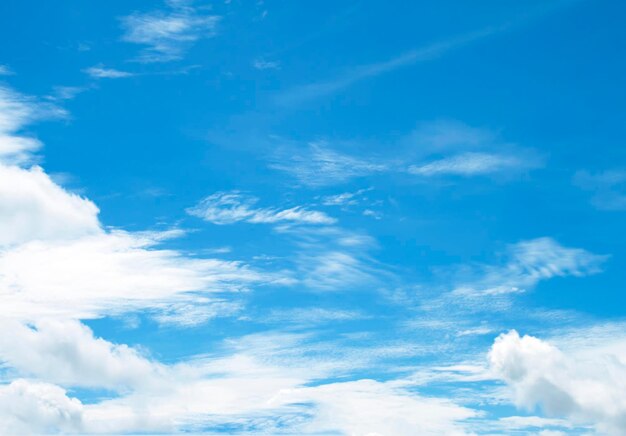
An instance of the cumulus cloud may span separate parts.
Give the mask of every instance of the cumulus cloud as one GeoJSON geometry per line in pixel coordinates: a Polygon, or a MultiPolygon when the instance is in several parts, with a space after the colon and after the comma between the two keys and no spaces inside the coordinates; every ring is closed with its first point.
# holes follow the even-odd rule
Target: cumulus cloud
{"type": "Polygon", "coordinates": [[[187,2],[169,1],[167,9],[144,13],[137,12],[122,18],[122,25],[125,31],[123,38],[125,41],[146,46],[138,60],[145,62],[162,62],[180,59],[188,48],[200,39],[214,36],[219,17],[214,15],[207,15],[200,12],[187,2]]]}
{"type": "Polygon", "coordinates": [[[64,432],[72,433],[81,431],[83,406],[79,400],[68,397],[66,391],[62,388],[53,384],[17,379],[6,385],[0,385],[0,433],[8,435],[42,434],[64,432]]]}
{"type": "Polygon", "coordinates": [[[35,166],[28,169],[23,169],[16,166],[8,166],[0,164],[0,226],[3,230],[0,234],[0,247],[35,240],[68,240],[83,236],[98,234],[102,232],[98,219],[98,209],[91,201],[66,191],[51,180],[40,167],[35,166]]]}
{"type": "Polygon", "coordinates": [[[222,225],[240,222],[272,224],[282,222],[289,222],[305,224],[333,224],[336,220],[322,212],[308,210],[299,206],[282,210],[254,207],[258,200],[254,197],[245,195],[233,190],[233,192],[219,192],[211,195],[202,200],[199,204],[186,210],[189,214],[213,223],[222,225]]]}
{"type": "Polygon", "coordinates": [[[590,356],[582,356],[575,353],[566,354],[552,344],[531,336],[520,336],[515,330],[498,337],[494,343],[489,354],[489,360],[493,373],[507,384],[516,405],[529,409],[539,406],[550,416],[566,418],[577,424],[593,424],[600,432],[613,435],[621,435],[626,427],[626,399],[623,394],[626,390],[626,356],[622,342],[621,352],[614,353],[598,352],[590,356]]]}
{"type": "Polygon", "coordinates": [[[0,321],[0,325],[3,331],[12,333],[0,336],[0,360],[7,366],[12,368],[24,377],[33,377],[66,386],[104,388],[123,391],[155,384],[159,376],[163,376],[166,371],[162,365],[150,361],[128,346],[113,344],[100,338],[95,338],[89,328],[77,321],[57,320],[40,320],[32,327],[5,319],[0,321]]]}

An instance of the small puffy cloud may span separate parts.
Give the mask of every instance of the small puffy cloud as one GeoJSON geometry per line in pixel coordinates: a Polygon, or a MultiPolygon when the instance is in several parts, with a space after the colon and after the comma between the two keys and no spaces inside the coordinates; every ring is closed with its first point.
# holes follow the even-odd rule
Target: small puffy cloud
{"type": "Polygon", "coordinates": [[[497,337],[489,353],[489,362],[494,375],[505,382],[510,389],[512,398],[517,406],[530,409],[540,406],[548,416],[567,419],[576,424],[593,424],[602,434],[621,435],[626,427],[626,361],[622,342],[621,353],[608,353],[600,347],[596,348],[596,353],[589,355],[566,354],[553,345],[532,336],[520,336],[515,330],[497,337]]]}
{"type": "Polygon", "coordinates": [[[283,222],[289,222],[303,224],[333,224],[336,220],[322,212],[308,210],[299,206],[282,210],[267,208],[260,208],[254,207],[258,200],[256,198],[234,191],[232,192],[218,192],[207,197],[195,206],[186,210],[190,215],[198,217],[218,225],[231,224],[238,222],[245,222],[257,224],[271,224],[283,222]]]}
{"type": "Polygon", "coordinates": [[[139,60],[145,62],[162,62],[180,59],[188,48],[197,40],[214,36],[219,17],[214,15],[206,15],[199,12],[187,2],[175,2],[169,1],[168,9],[145,13],[136,12],[128,16],[122,18],[122,23],[125,33],[123,37],[125,41],[142,45],[147,47],[142,53],[139,60]]]}
{"type": "Polygon", "coordinates": [[[83,70],[85,73],[94,78],[100,79],[101,78],[108,78],[113,79],[130,77],[134,75],[129,72],[114,69],[110,68],[105,68],[101,66],[95,66],[83,70]]]}

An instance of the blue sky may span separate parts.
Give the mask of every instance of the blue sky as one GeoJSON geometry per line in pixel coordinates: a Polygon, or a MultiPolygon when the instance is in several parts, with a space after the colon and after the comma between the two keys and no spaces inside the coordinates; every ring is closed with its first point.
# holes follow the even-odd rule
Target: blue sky
{"type": "Polygon", "coordinates": [[[603,0],[387,2],[166,1],[44,2],[8,0],[0,8],[0,114],[0,324],[0,431],[4,434],[81,433],[148,434],[483,435],[621,435],[626,425],[626,328],[622,290],[626,277],[626,200],[624,3],[603,0]]]}

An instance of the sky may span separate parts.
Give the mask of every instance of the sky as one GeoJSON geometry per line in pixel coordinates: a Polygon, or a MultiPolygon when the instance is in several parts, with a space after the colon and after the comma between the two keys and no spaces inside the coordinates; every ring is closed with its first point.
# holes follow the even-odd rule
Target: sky
{"type": "Polygon", "coordinates": [[[290,2],[270,0],[62,1],[4,0],[0,7],[0,146],[0,434],[194,434],[404,436],[425,435],[622,435],[626,426],[626,231],[626,110],[625,3],[611,0],[345,1],[290,2]]]}

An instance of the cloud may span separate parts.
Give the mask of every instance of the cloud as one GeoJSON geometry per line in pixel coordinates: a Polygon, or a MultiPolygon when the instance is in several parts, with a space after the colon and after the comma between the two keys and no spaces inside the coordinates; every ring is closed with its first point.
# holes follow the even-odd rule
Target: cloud
{"type": "Polygon", "coordinates": [[[53,105],[40,102],[30,97],[25,96],[11,89],[0,86],[0,163],[24,163],[31,159],[33,153],[41,147],[40,141],[30,136],[23,136],[22,130],[28,125],[38,120],[61,117],[65,116],[65,111],[53,105]]]}
{"type": "Polygon", "coordinates": [[[279,69],[280,67],[280,63],[276,61],[269,61],[261,59],[258,59],[253,62],[253,67],[258,70],[262,70],[279,69]]]}
{"type": "Polygon", "coordinates": [[[476,175],[491,174],[516,169],[526,166],[526,163],[517,157],[485,153],[476,153],[468,152],[437,160],[427,163],[419,165],[413,165],[409,167],[408,172],[415,175],[425,176],[446,175],[473,176],[476,175]]]}
{"type": "Polygon", "coordinates": [[[52,384],[18,379],[7,385],[0,385],[0,433],[9,435],[40,434],[55,432],[66,432],[73,433],[81,430],[83,406],[79,400],[68,397],[66,391],[60,387],[52,384]]]}
{"type": "Polygon", "coordinates": [[[298,152],[291,150],[288,157],[281,154],[276,155],[270,165],[271,168],[283,171],[292,175],[302,184],[314,187],[343,183],[353,178],[361,177],[383,172],[388,170],[388,164],[344,154],[331,149],[324,142],[314,142],[309,144],[307,150],[298,152]]]}
{"type": "Polygon", "coordinates": [[[35,166],[28,169],[23,169],[16,166],[5,166],[0,163],[0,225],[4,230],[0,235],[0,247],[36,240],[69,240],[83,236],[103,233],[98,220],[98,209],[91,201],[68,192],[53,182],[49,177],[40,167],[35,166]]]}
{"type": "Polygon", "coordinates": [[[555,277],[576,276],[583,276],[597,273],[601,271],[601,267],[608,257],[591,253],[583,249],[564,247],[551,238],[544,237],[520,242],[510,246],[508,250],[508,262],[501,266],[489,266],[484,268],[481,279],[459,285],[455,291],[455,295],[459,296],[464,295],[483,296],[522,292],[532,288],[540,281],[555,277]]]}
{"type": "Polygon", "coordinates": [[[614,435],[621,435],[626,427],[626,401],[623,394],[626,390],[626,357],[622,341],[621,354],[606,354],[601,351],[584,359],[574,354],[565,354],[553,345],[531,336],[520,337],[515,330],[497,337],[489,354],[489,360],[493,373],[506,383],[517,406],[532,409],[539,405],[548,416],[567,418],[577,424],[594,424],[599,432],[614,435]]]}
{"type": "Polygon", "coordinates": [[[122,40],[147,46],[138,59],[143,62],[163,62],[181,59],[186,51],[192,44],[200,39],[214,36],[219,17],[214,15],[205,15],[189,5],[189,2],[178,2],[170,1],[168,10],[162,10],[146,13],[136,12],[121,19],[125,33],[122,40]]]}
{"type": "Polygon", "coordinates": [[[94,66],[83,70],[83,71],[90,76],[97,79],[104,78],[108,78],[113,79],[130,77],[134,74],[127,72],[109,68],[105,68],[101,66],[94,66]]]}
{"type": "Polygon", "coordinates": [[[496,33],[507,27],[503,26],[499,28],[494,27],[468,33],[437,42],[409,51],[394,58],[380,62],[351,68],[344,75],[325,81],[308,84],[289,89],[277,96],[275,102],[282,106],[289,106],[301,104],[334,94],[360,81],[379,76],[397,69],[417,63],[431,61],[454,49],[458,48],[496,33]]]}
{"type": "Polygon", "coordinates": [[[315,402],[318,411],[312,420],[301,427],[306,433],[322,434],[338,432],[342,434],[369,435],[383,435],[387,434],[400,435],[463,435],[467,434],[457,422],[477,416],[476,412],[445,400],[421,397],[410,393],[394,382],[383,383],[372,380],[359,380],[351,382],[332,383],[314,387],[300,388],[284,392],[283,395],[294,402],[315,402]]]}
{"type": "Polygon", "coordinates": [[[65,241],[31,241],[0,253],[0,293],[3,303],[0,315],[30,321],[45,317],[72,319],[83,319],[150,309],[155,312],[171,313],[173,303],[188,303],[178,307],[178,313],[186,307],[194,308],[194,301],[202,306],[208,295],[241,290],[251,283],[266,282],[280,283],[281,277],[270,274],[266,276],[239,262],[191,257],[180,251],[157,248],[161,241],[181,233],[156,232],[134,233],[119,231],[112,231],[65,241]]]}
{"type": "Polygon", "coordinates": [[[592,204],[597,208],[601,210],[626,210],[626,170],[614,169],[593,174],[586,171],[580,171],[576,173],[573,179],[575,185],[584,190],[594,192],[591,200],[592,204]]]}
{"type": "Polygon", "coordinates": [[[263,223],[268,224],[283,222],[290,222],[302,224],[333,224],[336,220],[322,212],[308,210],[299,206],[282,210],[267,208],[255,208],[258,199],[242,194],[237,191],[230,192],[218,192],[207,197],[194,207],[187,209],[187,213],[218,225],[232,224],[238,222],[245,222],[257,224],[263,223]]]}
{"type": "Polygon", "coordinates": [[[65,386],[103,388],[121,391],[127,391],[132,388],[140,388],[155,384],[159,378],[165,375],[165,367],[142,356],[134,349],[124,345],[113,344],[100,338],[95,338],[89,328],[77,321],[57,320],[39,320],[33,328],[20,323],[4,319],[0,321],[3,331],[10,331],[11,335],[3,335],[0,339],[0,360],[7,366],[15,369],[21,376],[34,377],[65,386]]]}
{"type": "Polygon", "coordinates": [[[542,157],[532,149],[522,148],[501,140],[497,134],[486,129],[476,128],[457,121],[449,120],[441,120],[420,124],[417,129],[405,138],[404,142],[413,149],[413,154],[417,155],[419,162],[408,167],[407,172],[413,175],[424,177],[445,176],[460,176],[467,177],[483,175],[509,174],[540,167],[543,163],[542,157]]]}
{"type": "Polygon", "coordinates": [[[10,68],[8,66],[0,64],[0,76],[5,75],[10,75],[14,74],[10,68]]]}

